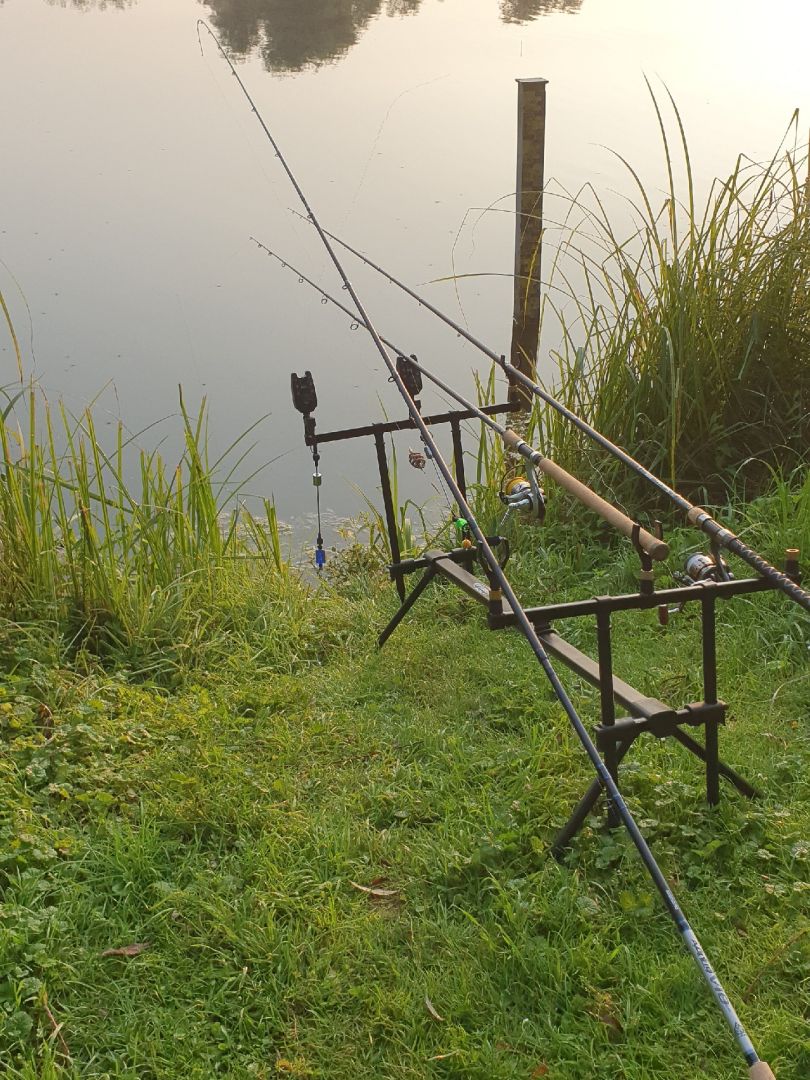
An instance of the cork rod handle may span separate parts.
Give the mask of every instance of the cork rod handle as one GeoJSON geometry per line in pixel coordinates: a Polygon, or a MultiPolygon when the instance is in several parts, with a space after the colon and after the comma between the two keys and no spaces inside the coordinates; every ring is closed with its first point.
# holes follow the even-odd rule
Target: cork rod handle
{"type": "MultiPolygon", "coordinates": [[[[531,454],[530,460],[540,471],[560,485],[587,507],[600,516],[614,528],[628,538],[632,539],[635,523],[614,505],[603,499],[585,484],[567,472],[550,459],[532,451],[514,431],[508,428],[503,437],[506,445],[516,449],[520,448],[531,454]]],[[[643,550],[654,560],[661,561],[667,558],[669,551],[667,543],[641,528],[638,539],[643,550]]]]}
{"type": "Polygon", "coordinates": [[[774,1074],[766,1062],[760,1061],[751,1067],[749,1074],[751,1080],[776,1080],[774,1074]]]}

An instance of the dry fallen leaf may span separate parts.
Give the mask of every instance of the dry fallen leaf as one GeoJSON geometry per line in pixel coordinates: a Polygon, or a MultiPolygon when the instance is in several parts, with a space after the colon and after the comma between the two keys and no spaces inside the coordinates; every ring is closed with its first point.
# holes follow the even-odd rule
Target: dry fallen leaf
{"type": "Polygon", "coordinates": [[[149,948],[151,944],[150,942],[139,942],[123,947],[107,949],[100,954],[102,958],[117,956],[126,957],[126,958],[135,957],[149,948]]]}
{"type": "Polygon", "coordinates": [[[444,1022],[444,1018],[439,1014],[429,997],[425,996],[424,1003],[428,1013],[433,1020],[439,1022],[444,1022]]]}
{"type": "Polygon", "coordinates": [[[547,1064],[543,1062],[535,1068],[531,1075],[532,1080],[539,1080],[539,1078],[547,1076],[549,1073],[549,1068],[547,1064]]]}
{"type": "Polygon", "coordinates": [[[608,1029],[606,1033],[610,1040],[614,1040],[620,1037],[624,1031],[620,1016],[620,1011],[609,992],[597,992],[590,1012],[592,1016],[608,1029]]]}
{"type": "Polygon", "coordinates": [[[364,886],[353,881],[348,882],[355,889],[375,899],[391,899],[399,896],[399,890],[378,887],[364,886]]]}
{"type": "Polygon", "coordinates": [[[53,734],[53,714],[50,708],[44,703],[39,703],[37,710],[37,718],[47,739],[53,734]]]}

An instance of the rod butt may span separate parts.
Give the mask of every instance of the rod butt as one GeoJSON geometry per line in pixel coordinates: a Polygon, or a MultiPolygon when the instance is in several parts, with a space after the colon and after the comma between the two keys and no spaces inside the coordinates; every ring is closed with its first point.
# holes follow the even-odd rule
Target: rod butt
{"type": "Polygon", "coordinates": [[[776,1080],[775,1076],[770,1067],[766,1062],[760,1061],[750,1067],[749,1076],[751,1080],[776,1080]]]}

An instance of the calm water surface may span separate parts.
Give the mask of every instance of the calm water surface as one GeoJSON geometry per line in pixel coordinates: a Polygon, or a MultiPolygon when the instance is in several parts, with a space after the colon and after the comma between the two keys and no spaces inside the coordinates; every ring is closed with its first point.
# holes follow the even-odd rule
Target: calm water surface
{"type": "MultiPolygon", "coordinates": [[[[810,14],[803,0],[483,0],[0,0],[0,115],[3,137],[0,177],[0,288],[8,299],[30,371],[48,392],[78,411],[92,398],[111,429],[119,415],[132,432],[167,417],[140,442],[178,453],[177,384],[191,404],[208,395],[213,449],[221,449],[262,414],[253,463],[276,459],[249,484],[251,493],[275,496],[282,518],[301,522],[313,505],[309,463],[289,397],[289,371],[311,368],[316,378],[322,429],[403,413],[369,341],[249,243],[255,234],[332,289],[335,279],[307,226],[292,217],[293,193],[211,42],[197,42],[196,19],[207,18],[240,63],[240,72],[324,222],[416,285],[496,348],[509,351],[512,283],[503,276],[465,277],[457,284],[430,281],[452,274],[498,274],[512,270],[514,229],[510,213],[473,210],[491,205],[508,212],[515,183],[515,78],[543,75],[550,80],[546,175],[568,191],[590,180],[602,191],[630,191],[626,174],[607,146],[628,157],[652,186],[664,186],[660,140],[642,76],[669,86],[682,109],[699,182],[730,171],[738,151],[760,159],[772,153],[795,108],[810,116],[810,76],[807,65],[810,14]]],[[[481,357],[359,268],[352,275],[380,329],[469,390],[481,357]]],[[[326,450],[324,501],[335,512],[351,513],[361,505],[352,483],[374,489],[373,454],[366,443],[326,450]]],[[[429,476],[407,476],[407,493],[422,501],[432,493],[429,476]]],[[[14,355],[3,333],[0,339],[3,384],[14,380],[14,355]]]]}

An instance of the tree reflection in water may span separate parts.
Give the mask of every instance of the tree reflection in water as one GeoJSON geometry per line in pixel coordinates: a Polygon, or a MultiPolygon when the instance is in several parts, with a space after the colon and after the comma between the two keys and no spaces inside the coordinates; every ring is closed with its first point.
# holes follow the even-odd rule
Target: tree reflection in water
{"type": "Polygon", "coordinates": [[[138,0],[46,0],[52,6],[67,7],[69,6],[81,9],[122,9],[133,6],[138,0]]]}
{"type": "MultiPolygon", "coordinates": [[[[258,53],[269,70],[294,72],[338,59],[351,49],[367,25],[383,6],[381,0],[205,0],[211,11],[212,21],[227,48],[239,54],[258,53]]],[[[413,11],[419,7],[419,0],[407,6],[413,11]]],[[[400,0],[395,0],[397,8],[401,6],[400,0]]]]}
{"type": "Polygon", "coordinates": [[[580,10],[583,0],[500,0],[501,16],[506,23],[523,23],[531,21],[543,15],[558,12],[576,13],[580,10]]]}
{"type": "MultiPolygon", "coordinates": [[[[297,71],[335,61],[347,53],[358,40],[372,19],[382,14],[397,17],[413,14],[419,10],[422,0],[203,0],[211,10],[213,23],[227,46],[236,53],[244,55],[255,50],[262,56],[266,67],[273,71],[297,71]]],[[[509,23],[526,23],[543,15],[559,12],[577,12],[584,0],[499,0],[502,20],[509,23]]]]}
{"type": "MultiPolygon", "coordinates": [[[[371,21],[378,16],[401,17],[417,13],[424,0],[201,0],[202,5],[210,10],[211,20],[224,45],[238,57],[254,53],[261,56],[267,69],[276,72],[296,72],[334,62],[346,54],[357,42],[371,21]]],[[[579,11],[584,0],[498,0],[502,20],[507,23],[522,24],[551,13],[579,11]]],[[[83,9],[123,9],[135,4],[138,0],[46,0],[50,5],[83,9]]]]}

